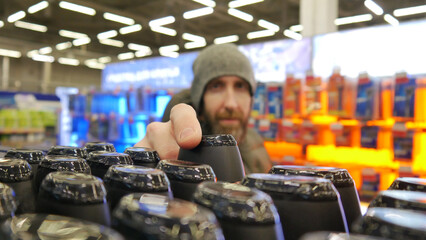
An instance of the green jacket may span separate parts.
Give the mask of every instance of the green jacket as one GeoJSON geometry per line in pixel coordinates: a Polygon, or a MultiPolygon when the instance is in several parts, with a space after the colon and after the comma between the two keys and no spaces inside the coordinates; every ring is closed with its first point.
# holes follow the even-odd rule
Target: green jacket
{"type": "MultiPolygon", "coordinates": [[[[238,145],[239,149],[244,165],[246,174],[253,173],[265,173],[269,171],[272,166],[270,158],[264,146],[264,142],[261,136],[252,128],[248,128],[246,136],[238,145]]],[[[163,115],[162,121],[165,122],[169,121],[170,112],[172,107],[180,103],[184,103],[192,106],[189,88],[182,91],[174,95],[171,100],[168,104],[163,115]]]]}

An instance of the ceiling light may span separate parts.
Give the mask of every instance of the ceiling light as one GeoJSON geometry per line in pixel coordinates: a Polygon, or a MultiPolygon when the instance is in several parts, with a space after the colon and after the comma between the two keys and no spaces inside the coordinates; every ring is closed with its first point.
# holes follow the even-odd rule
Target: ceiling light
{"type": "Polygon", "coordinates": [[[122,53],[117,55],[117,58],[120,60],[126,60],[134,58],[134,53],[132,52],[128,52],[126,53],[122,53]]]}
{"type": "Polygon", "coordinates": [[[87,67],[95,69],[101,69],[105,68],[105,65],[102,63],[97,62],[97,60],[95,59],[89,59],[84,62],[84,63],[87,67]]]}
{"type": "Polygon", "coordinates": [[[21,21],[17,21],[13,24],[17,27],[26,29],[39,32],[45,32],[47,31],[47,27],[46,26],[37,24],[31,23],[21,21]]]}
{"type": "Polygon", "coordinates": [[[72,3],[67,2],[65,1],[61,1],[60,3],[59,1],[59,6],[64,9],[66,9],[72,11],[78,12],[84,14],[92,16],[94,16],[96,13],[95,9],[79,5],[72,3]]]}
{"type": "Polygon", "coordinates": [[[270,30],[263,30],[259,31],[250,32],[247,34],[247,38],[250,39],[260,38],[265,37],[272,36],[276,33],[274,31],[270,30]]]}
{"type": "Polygon", "coordinates": [[[206,42],[204,41],[200,41],[198,42],[188,42],[184,44],[185,49],[191,49],[198,48],[206,46],[206,42]]]}
{"type": "Polygon", "coordinates": [[[52,52],[52,48],[50,47],[43,47],[45,48],[40,48],[38,52],[41,54],[46,55],[44,54],[48,54],[52,52]]]}
{"type": "Polygon", "coordinates": [[[257,22],[258,24],[258,26],[271,30],[277,32],[280,30],[280,27],[277,25],[262,19],[261,19],[257,22]]]}
{"type": "Polygon", "coordinates": [[[25,17],[26,15],[27,14],[23,11],[18,11],[20,12],[17,12],[9,16],[7,19],[8,22],[12,23],[21,19],[25,17]]]}
{"type": "Polygon", "coordinates": [[[177,51],[179,50],[179,46],[177,45],[167,45],[169,46],[164,46],[159,48],[159,51],[160,55],[170,57],[175,58],[179,56],[179,53],[177,51]]]}
{"type": "Polygon", "coordinates": [[[291,38],[295,40],[302,40],[303,36],[302,35],[291,30],[284,30],[283,35],[284,33],[284,36],[291,38]]]}
{"type": "Polygon", "coordinates": [[[79,60],[71,58],[58,58],[58,62],[61,64],[67,65],[78,66],[80,64],[79,60]]]}
{"type": "Polygon", "coordinates": [[[292,25],[294,26],[290,26],[289,30],[290,28],[290,30],[295,32],[299,32],[303,30],[303,26],[301,25],[292,25]]]}
{"type": "Polygon", "coordinates": [[[399,24],[399,22],[396,18],[389,14],[385,14],[384,16],[384,20],[393,26],[398,26],[399,24]]]}
{"type": "Polygon", "coordinates": [[[212,8],[216,6],[216,5],[215,1],[209,0],[193,0],[193,1],[209,7],[213,7],[212,8]]]}
{"type": "Polygon", "coordinates": [[[88,38],[88,35],[84,34],[85,33],[81,33],[65,30],[60,30],[59,33],[60,36],[64,37],[77,39],[82,38],[88,38]]]}
{"type": "Polygon", "coordinates": [[[184,11],[183,18],[186,19],[190,19],[211,14],[215,11],[214,10],[212,7],[205,7],[203,8],[197,9],[185,12],[184,11]]]}
{"type": "Polygon", "coordinates": [[[220,44],[234,42],[238,41],[239,39],[238,35],[232,35],[228,36],[220,37],[214,39],[214,43],[216,44],[220,44]]]}
{"type": "Polygon", "coordinates": [[[129,43],[128,46],[129,49],[136,51],[146,50],[149,49],[150,51],[150,47],[143,45],[133,43],[129,43]]]}
{"type": "Polygon", "coordinates": [[[72,47],[72,43],[70,42],[62,42],[64,43],[60,43],[55,46],[57,50],[64,50],[72,47]]]}
{"type": "Polygon", "coordinates": [[[175,21],[175,17],[171,16],[166,16],[168,17],[165,17],[149,21],[149,25],[150,27],[157,26],[162,26],[168,24],[174,23],[175,21]]]}
{"type": "Polygon", "coordinates": [[[0,20],[0,28],[4,26],[4,22],[0,20]]]}
{"type": "Polygon", "coordinates": [[[138,57],[143,57],[147,56],[152,55],[152,51],[149,47],[149,49],[137,51],[135,52],[135,56],[138,57]]]}
{"type": "Polygon", "coordinates": [[[140,31],[142,28],[143,27],[139,24],[135,24],[135,25],[128,26],[120,28],[119,30],[120,34],[128,34],[134,32],[140,31]]]}
{"type": "Polygon", "coordinates": [[[190,41],[204,41],[205,43],[205,38],[200,36],[195,35],[188,33],[183,33],[182,36],[183,39],[190,41]]]}
{"type": "Polygon", "coordinates": [[[107,56],[103,57],[98,58],[98,61],[101,63],[106,63],[111,62],[111,57],[107,56]]]}
{"type": "Polygon", "coordinates": [[[123,47],[124,45],[125,44],[121,41],[112,39],[101,39],[98,41],[102,44],[116,47],[123,47]]]}
{"type": "Polygon", "coordinates": [[[16,58],[20,58],[22,54],[20,53],[22,52],[12,50],[4,49],[0,49],[0,55],[3,56],[16,58]]]}
{"type": "Polygon", "coordinates": [[[103,15],[104,18],[108,20],[124,24],[128,25],[132,25],[136,23],[135,22],[133,19],[126,17],[125,17],[118,15],[106,12],[103,15]]]}
{"type": "Polygon", "coordinates": [[[117,31],[115,30],[111,30],[97,34],[97,38],[100,39],[105,39],[112,38],[118,35],[117,31]]]}
{"type": "Polygon", "coordinates": [[[54,61],[54,57],[53,56],[43,55],[37,54],[33,56],[32,55],[32,59],[35,61],[48,62],[52,62],[54,61]]]}
{"type": "Polygon", "coordinates": [[[179,53],[177,52],[160,52],[160,55],[166,57],[177,58],[179,55],[179,53]]]}
{"type": "Polygon", "coordinates": [[[44,9],[48,7],[49,5],[50,4],[46,1],[42,1],[38,3],[29,7],[28,9],[28,13],[32,14],[44,9]]]}
{"type": "Polygon", "coordinates": [[[38,55],[38,53],[39,55],[38,50],[32,50],[27,52],[27,57],[32,58],[34,55],[38,55]]]}
{"type": "Polygon", "coordinates": [[[265,0],[235,0],[228,3],[229,8],[237,8],[243,6],[257,3],[262,2],[265,0]]]}
{"type": "Polygon", "coordinates": [[[176,36],[177,34],[176,30],[169,28],[158,26],[154,26],[156,27],[151,27],[151,29],[152,31],[160,33],[171,36],[176,36]]]}
{"type": "Polygon", "coordinates": [[[232,8],[231,8],[229,9],[228,10],[228,14],[241,19],[248,22],[252,22],[253,20],[253,16],[251,15],[236,9],[232,8]]]}
{"type": "Polygon", "coordinates": [[[334,25],[342,25],[354,23],[361,22],[369,21],[373,19],[373,16],[370,14],[363,14],[361,15],[357,15],[349,17],[339,18],[335,19],[334,23],[336,24],[334,25]]]}
{"type": "Polygon", "coordinates": [[[85,45],[91,42],[91,39],[87,37],[88,38],[81,38],[73,40],[73,42],[72,42],[74,46],[78,46],[85,45]]]}
{"type": "Polygon", "coordinates": [[[378,4],[371,0],[365,0],[364,3],[365,6],[370,10],[377,15],[382,15],[384,11],[383,10],[378,4]]]}
{"type": "Polygon", "coordinates": [[[422,5],[420,6],[405,8],[403,8],[394,10],[393,15],[397,17],[411,15],[417,14],[424,13],[426,12],[426,5],[422,5]]]}

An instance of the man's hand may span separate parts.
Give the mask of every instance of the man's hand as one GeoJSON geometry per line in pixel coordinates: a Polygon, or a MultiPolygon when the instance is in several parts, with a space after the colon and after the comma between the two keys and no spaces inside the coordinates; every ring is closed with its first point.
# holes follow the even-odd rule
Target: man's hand
{"type": "Polygon", "coordinates": [[[170,116],[170,121],[165,123],[157,122],[150,123],[147,127],[146,136],[139,142],[134,145],[136,147],[146,147],[154,149],[159,153],[161,159],[177,159],[180,146],[181,148],[190,149],[196,147],[201,142],[202,132],[201,127],[194,109],[190,106],[186,104],[178,104],[171,109],[170,116]]]}

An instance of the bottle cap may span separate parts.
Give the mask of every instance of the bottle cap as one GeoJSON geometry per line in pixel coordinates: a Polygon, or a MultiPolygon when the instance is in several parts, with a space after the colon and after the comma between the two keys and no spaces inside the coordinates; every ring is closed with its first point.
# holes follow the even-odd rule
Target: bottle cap
{"type": "Polygon", "coordinates": [[[112,152],[116,152],[116,150],[113,144],[112,143],[102,142],[89,142],[85,144],[84,149],[86,152],[88,154],[95,151],[103,151],[112,152]]]}
{"type": "Polygon", "coordinates": [[[42,167],[57,171],[69,171],[81,173],[85,173],[90,174],[91,172],[90,166],[88,164],[84,159],[78,157],[68,156],[60,156],[52,155],[50,156],[48,155],[41,161],[39,167],[42,167]]]}
{"type": "Polygon", "coordinates": [[[158,163],[157,168],[160,169],[166,173],[169,179],[178,180],[178,181],[198,183],[204,181],[216,181],[216,177],[211,166],[205,164],[201,164],[192,162],[177,160],[162,160],[158,163]]]}
{"type": "Polygon", "coordinates": [[[71,156],[83,158],[86,158],[87,154],[84,149],[76,147],[66,146],[62,146],[56,145],[58,146],[53,146],[48,150],[47,155],[52,155],[71,156]]]}
{"type": "Polygon", "coordinates": [[[11,149],[6,153],[5,158],[17,158],[25,160],[29,163],[32,164],[39,164],[39,162],[43,159],[44,155],[43,151],[39,150],[19,149],[11,149]]]}
{"type": "Polygon", "coordinates": [[[94,151],[90,153],[87,159],[89,166],[93,167],[104,168],[108,168],[113,165],[120,164],[127,164],[132,166],[133,162],[129,155],[124,153],[111,152],[103,151],[94,151]]]}
{"type": "Polygon", "coordinates": [[[0,182],[9,183],[26,181],[32,179],[33,176],[32,173],[30,164],[26,161],[21,159],[13,158],[0,158],[0,182]]]}
{"type": "Polygon", "coordinates": [[[380,191],[374,200],[370,203],[369,208],[376,207],[383,207],[413,210],[417,210],[426,212],[426,193],[422,192],[407,191],[401,190],[388,190],[384,191],[380,191]]]}
{"type": "Polygon", "coordinates": [[[409,177],[400,177],[402,178],[397,178],[391,185],[388,190],[404,190],[415,191],[426,192],[426,179],[409,177]]]}
{"type": "Polygon", "coordinates": [[[149,163],[157,164],[160,160],[160,158],[158,154],[154,149],[142,147],[130,147],[125,149],[124,153],[128,154],[130,156],[133,161],[135,165],[139,165],[149,163]]]}
{"type": "Polygon", "coordinates": [[[205,146],[203,147],[209,146],[207,147],[226,146],[237,146],[237,142],[234,137],[230,134],[218,134],[216,135],[203,135],[200,143],[199,146],[205,146]]]}

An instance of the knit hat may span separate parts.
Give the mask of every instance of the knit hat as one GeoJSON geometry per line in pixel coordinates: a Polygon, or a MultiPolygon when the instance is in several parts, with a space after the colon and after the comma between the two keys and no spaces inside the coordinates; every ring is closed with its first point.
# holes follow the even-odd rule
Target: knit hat
{"type": "Polygon", "coordinates": [[[199,112],[201,100],[206,86],[210,81],[219,77],[228,75],[240,77],[248,82],[251,87],[250,92],[251,96],[255,92],[256,84],[252,67],[248,58],[241,52],[240,52],[235,44],[222,44],[218,45],[212,45],[202,50],[193,63],[193,69],[194,77],[191,88],[191,97],[193,105],[196,111],[199,112]]]}

